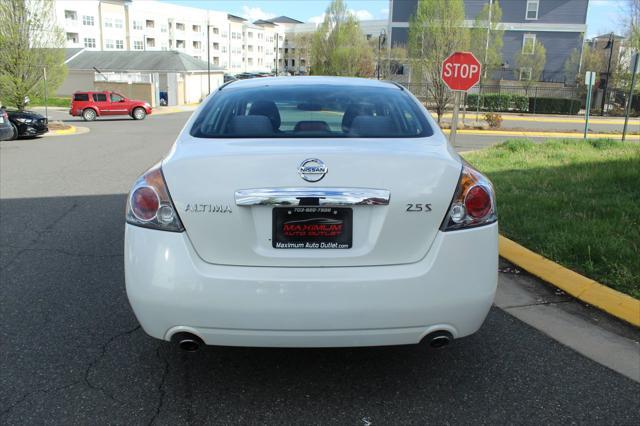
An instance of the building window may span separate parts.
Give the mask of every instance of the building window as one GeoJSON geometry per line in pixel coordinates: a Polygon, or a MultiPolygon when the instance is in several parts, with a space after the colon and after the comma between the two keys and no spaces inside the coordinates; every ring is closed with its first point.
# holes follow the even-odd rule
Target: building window
{"type": "Polygon", "coordinates": [[[95,48],[96,46],[96,42],[95,38],[84,38],[83,43],[84,41],[84,47],[87,48],[95,48]]]}
{"type": "Polygon", "coordinates": [[[226,46],[222,46],[221,51],[223,53],[227,53],[227,48],[226,46]]]}
{"type": "Polygon", "coordinates": [[[117,40],[116,39],[115,44],[116,49],[120,49],[120,50],[124,49],[124,45],[123,40],[117,40]]]}
{"type": "Polygon", "coordinates": [[[248,33],[248,38],[251,39],[253,38],[253,32],[248,32],[247,35],[248,33]]]}
{"type": "Polygon", "coordinates": [[[219,43],[213,43],[213,50],[219,50],[219,43]]]}
{"type": "Polygon", "coordinates": [[[166,33],[167,31],[167,25],[161,25],[160,30],[162,33],[166,33]]]}
{"type": "Polygon", "coordinates": [[[76,21],[77,19],[77,12],[75,11],[70,10],[66,10],[64,11],[65,15],[65,19],[71,21],[76,21]]]}
{"type": "Polygon", "coordinates": [[[201,47],[201,42],[199,41],[193,41],[192,44],[193,49],[200,49],[201,47]]]}
{"type": "Polygon", "coordinates": [[[532,69],[530,68],[521,68],[520,71],[519,80],[523,81],[527,81],[531,80],[532,74],[532,69]]]}
{"type": "Polygon", "coordinates": [[[114,40],[110,39],[106,39],[105,42],[105,48],[108,49],[114,49],[115,47],[115,45],[114,40]]]}
{"type": "Polygon", "coordinates": [[[136,30],[143,30],[143,25],[142,21],[133,20],[133,29],[136,30]]]}
{"type": "Polygon", "coordinates": [[[201,29],[200,25],[192,25],[192,31],[195,32],[200,32],[201,30],[201,29]]]}
{"type": "Polygon", "coordinates": [[[113,26],[113,19],[111,18],[104,18],[104,27],[107,28],[112,28],[113,26]]]}
{"type": "Polygon", "coordinates": [[[134,40],[133,42],[133,46],[134,50],[143,50],[144,48],[144,42],[140,40],[134,40]]]}
{"type": "Polygon", "coordinates": [[[94,20],[94,16],[83,15],[83,25],[86,26],[94,26],[95,22],[94,20]]]}
{"type": "Polygon", "coordinates": [[[526,14],[525,19],[528,20],[538,20],[539,0],[527,0],[526,9],[526,14]]]}
{"type": "Polygon", "coordinates": [[[185,47],[185,40],[176,40],[176,48],[180,49],[184,49],[185,47]]]}
{"type": "Polygon", "coordinates": [[[213,57],[213,65],[218,66],[219,64],[219,57],[213,57]]]}
{"type": "Polygon", "coordinates": [[[155,28],[155,24],[154,20],[146,20],[146,28],[155,28]]]}
{"type": "Polygon", "coordinates": [[[67,42],[75,44],[77,44],[79,40],[79,37],[77,33],[66,33],[66,38],[67,42]]]}
{"type": "Polygon", "coordinates": [[[176,23],[176,30],[179,31],[184,31],[185,29],[185,25],[182,23],[176,23]]]}
{"type": "Polygon", "coordinates": [[[219,28],[215,27],[214,28],[213,26],[212,31],[214,35],[218,35],[219,33],[219,28]]]}
{"type": "Polygon", "coordinates": [[[531,55],[535,53],[536,34],[524,34],[523,36],[523,40],[522,53],[524,54],[531,55]]]}
{"type": "Polygon", "coordinates": [[[155,46],[155,38],[146,38],[146,46],[149,47],[154,48],[155,46]]]}
{"type": "Polygon", "coordinates": [[[223,31],[222,33],[222,37],[225,38],[229,37],[228,36],[228,32],[227,31],[223,31]]]}
{"type": "Polygon", "coordinates": [[[123,20],[118,18],[116,18],[115,21],[115,28],[123,28],[123,20]]]}

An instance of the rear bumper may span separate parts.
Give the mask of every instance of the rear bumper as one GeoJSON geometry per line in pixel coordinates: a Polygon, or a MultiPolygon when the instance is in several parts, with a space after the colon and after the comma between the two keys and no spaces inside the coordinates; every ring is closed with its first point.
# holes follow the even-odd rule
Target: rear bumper
{"type": "Polygon", "coordinates": [[[497,242],[497,223],[486,227],[438,234],[427,256],[419,262],[405,265],[369,267],[325,268],[283,268],[224,266],[205,263],[197,256],[186,234],[159,231],[126,225],[125,238],[125,276],[127,292],[132,308],[145,331],[153,337],[168,340],[177,332],[186,331],[198,335],[206,344],[241,346],[310,347],[394,345],[417,343],[432,331],[447,330],[456,338],[474,333],[482,324],[492,304],[497,284],[498,251],[497,242]]]}

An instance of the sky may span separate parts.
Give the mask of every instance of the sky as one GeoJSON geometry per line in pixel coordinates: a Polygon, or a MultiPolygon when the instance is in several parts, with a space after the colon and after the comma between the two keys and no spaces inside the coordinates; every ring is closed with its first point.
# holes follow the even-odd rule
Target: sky
{"type": "MultiPolygon", "coordinates": [[[[161,0],[172,3],[215,10],[223,11],[244,17],[252,21],[259,19],[268,19],[276,16],[285,15],[304,22],[322,22],[323,14],[330,0],[161,0]]],[[[588,38],[615,30],[620,27],[620,17],[623,12],[623,6],[626,0],[590,0],[587,22],[588,29],[587,34],[588,38]]],[[[389,11],[389,0],[347,0],[347,6],[361,19],[387,19],[389,11]]]]}

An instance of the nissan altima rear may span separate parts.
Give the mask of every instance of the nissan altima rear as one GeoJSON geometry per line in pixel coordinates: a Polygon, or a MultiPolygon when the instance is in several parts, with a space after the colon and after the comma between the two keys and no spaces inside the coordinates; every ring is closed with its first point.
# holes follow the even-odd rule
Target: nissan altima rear
{"type": "Polygon", "coordinates": [[[497,285],[498,235],[494,189],[488,179],[456,155],[427,111],[406,89],[392,83],[337,77],[281,77],[238,81],[222,86],[194,112],[167,157],[137,179],[128,197],[125,238],[125,269],[127,294],[133,310],[146,333],[159,339],[177,341],[187,350],[202,345],[294,347],[325,347],[415,344],[427,339],[434,347],[478,331],[491,307],[497,285]]]}

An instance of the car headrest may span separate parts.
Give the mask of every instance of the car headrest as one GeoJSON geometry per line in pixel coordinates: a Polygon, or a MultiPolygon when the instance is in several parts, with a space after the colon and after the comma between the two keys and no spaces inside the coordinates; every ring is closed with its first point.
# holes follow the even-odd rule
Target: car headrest
{"type": "Polygon", "coordinates": [[[281,118],[276,104],[272,101],[259,100],[253,103],[252,104],[248,115],[253,116],[264,116],[268,117],[271,122],[272,126],[272,130],[275,131],[279,129],[281,122],[281,118]]]}
{"type": "Polygon", "coordinates": [[[267,117],[263,115],[254,115],[252,116],[235,116],[229,124],[226,133],[231,136],[242,136],[249,137],[270,135],[274,133],[271,120],[267,117]]]}
{"type": "Polygon", "coordinates": [[[330,127],[326,122],[322,121],[300,121],[294,126],[294,131],[299,132],[330,132],[330,127]]]}
{"type": "Polygon", "coordinates": [[[386,116],[368,116],[360,115],[355,117],[348,134],[352,136],[364,137],[397,136],[397,127],[390,117],[386,116]]]}
{"type": "Polygon", "coordinates": [[[349,132],[350,129],[355,118],[360,115],[369,116],[373,115],[373,107],[369,105],[355,104],[349,104],[345,110],[342,120],[342,130],[345,132],[349,132]]]}

